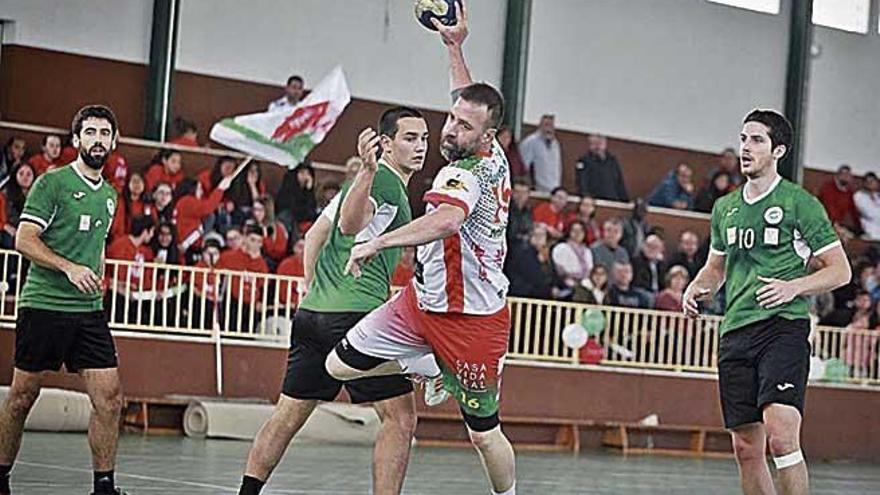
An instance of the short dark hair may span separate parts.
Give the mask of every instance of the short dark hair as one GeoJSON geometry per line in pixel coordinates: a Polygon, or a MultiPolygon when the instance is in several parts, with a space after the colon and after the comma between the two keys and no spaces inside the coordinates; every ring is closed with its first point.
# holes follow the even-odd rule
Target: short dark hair
{"type": "Polygon", "coordinates": [[[110,108],[103,105],[87,105],[79,110],[75,115],[72,121],[71,128],[73,135],[80,136],[84,120],[90,118],[94,118],[107,120],[110,124],[112,133],[115,135],[118,130],[118,123],[116,117],[110,108]]]}
{"type": "Polygon", "coordinates": [[[41,140],[41,146],[45,146],[48,142],[49,138],[54,137],[58,138],[60,142],[63,141],[62,137],[57,134],[51,133],[43,136],[41,140]]]}
{"type": "Polygon", "coordinates": [[[405,118],[415,118],[424,119],[423,115],[418,110],[404,106],[397,106],[388,109],[382,113],[378,122],[378,126],[379,134],[387,136],[393,139],[398,131],[398,120],[405,118]]]}
{"type": "Polygon", "coordinates": [[[287,79],[287,83],[285,84],[289,85],[293,82],[296,81],[301,83],[304,84],[304,80],[301,76],[297,75],[292,75],[287,79]]]}
{"type": "Polygon", "coordinates": [[[852,170],[850,166],[846,164],[845,164],[838,166],[837,173],[838,173],[846,171],[847,172],[851,172],[851,170],[852,170]]]}
{"type": "Polygon", "coordinates": [[[779,146],[786,146],[786,154],[792,150],[793,142],[793,129],[791,124],[785,116],[773,110],[755,109],[745,117],[743,124],[750,122],[755,122],[763,124],[769,129],[768,133],[771,143],[771,151],[779,146]]]}
{"type": "Polygon", "coordinates": [[[193,178],[187,177],[177,185],[175,192],[176,198],[179,199],[185,196],[190,195],[195,195],[199,185],[199,181],[193,178]]]}
{"type": "Polygon", "coordinates": [[[155,223],[153,218],[148,215],[140,215],[134,217],[131,222],[131,235],[138,237],[145,231],[155,227],[155,223]]]}
{"type": "Polygon", "coordinates": [[[189,131],[196,132],[198,131],[196,124],[192,121],[182,117],[177,117],[173,123],[177,133],[179,134],[183,134],[189,131]]]}
{"type": "Polygon", "coordinates": [[[262,237],[263,235],[263,231],[262,227],[253,222],[249,222],[244,225],[243,231],[243,235],[246,236],[254,234],[258,235],[262,237]]]}
{"type": "Polygon", "coordinates": [[[459,97],[466,101],[486,106],[489,114],[489,123],[488,127],[497,129],[501,124],[504,117],[504,101],[503,97],[499,91],[490,85],[485,83],[474,83],[461,90],[459,97]]]}
{"type": "Polygon", "coordinates": [[[865,180],[873,179],[877,181],[878,177],[874,172],[869,172],[865,174],[864,179],[865,180]]]}
{"type": "Polygon", "coordinates": [[[562,186],[558,186],[554,188],[553,188],[551,192],[551,196],[555,195],[557,192],[562,191],[567,193],[565,194],[568,194],[567,190],[563,187],[562,186]]]}

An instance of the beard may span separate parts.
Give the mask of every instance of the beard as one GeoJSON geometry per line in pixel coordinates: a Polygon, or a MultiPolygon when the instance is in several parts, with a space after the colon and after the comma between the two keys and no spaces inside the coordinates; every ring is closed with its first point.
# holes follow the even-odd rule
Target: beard
{"type": "Polygon", "coordinates": [[[458,161],[476,154],[476,147],[468,147],[460,146],[451,141],[443,140],[441,143],[440,150],[441,154],[447,161],[452,162],[458,161]]]}
{"type": "Polygon", "coordinates": [[[87,151],[80,149],[80,156],[86,165],[95,170],[100,170],[104,165],[109,154],[103,146],[99,145],[93,145],[92,148],[87,151]],[[104,154],[99,156],[94,156],[90,153],[96,149],[104,150],[104,154]]]}

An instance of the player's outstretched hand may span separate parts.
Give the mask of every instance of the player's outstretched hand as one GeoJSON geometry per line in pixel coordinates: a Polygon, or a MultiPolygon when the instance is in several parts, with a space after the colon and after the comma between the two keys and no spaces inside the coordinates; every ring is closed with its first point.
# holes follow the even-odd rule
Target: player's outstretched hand
{"type": "Polygon", "coordinates": [[[358,138],[358,153],[363,163],[363,167],[370,172],[374,172],[378,169],[377,158],[379,150],[379,142],[381,137],[377,134],[375,130],[371,128],[365,128],[360,134],[358,138]]]}
{"type": "Polygon", "coordinates": [[[690,318],[695,318],[699,316],[699,310],[698,301],[710,300],[711,296],[711,291],[709,288],[697,286],[692,282],[686,289],[682,298],[683,309],[686,316],[690,318]]]}
{"type": "Polygon", "coordinates": [[[91,269],[85,266],[73,264],[65,273],[71,283],[81,292],[89,294],[97,293],[103,290],[102,281],[91,269]]]}
{"type": "Polygon", "coordinates": [[[467,12],[463,2],[461,0],[457,0],[458,8],[458,18],[456,24],[452,26],[445,26],[440,21],[435,18],[431,19],[432,23],[437,29],[444,44],[448,46],[461,46],[464,42],[468,35],[467,12]]]}
{"type": "Polygon", "coordinates": [[[798,287],[790,281],[786,281],[765,277],[758,276],[758,280],[765,283],[756,293],[758,304],[765,309],[770,309],[789,302],[798,296],[798,287]]]}
{"type": "Polygon", "coordinates": [[[351,251],[349,260],[346,265],[345,270],[346,274],[350,273],[356,278],[361,277],[361,268],[362,264],[368,262],[378,254],[379,248],[375,240],[374,240],[354,246],[351,251]]]}

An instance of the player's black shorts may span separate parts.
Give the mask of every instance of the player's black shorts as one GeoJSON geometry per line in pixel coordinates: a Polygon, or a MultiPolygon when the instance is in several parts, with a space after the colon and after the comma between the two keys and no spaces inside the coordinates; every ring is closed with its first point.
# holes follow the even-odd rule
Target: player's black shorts
{"type": "Polygon", "coordinates": [[[722,409],[726,428],[731,429],[745,424],[762,421],[763,406],[773,403],[795,406],[802,415],[809,372],[811,348],[808,341],[810,322],[806,319],[788,320],[777,316],[739,328],[726,334],[721,338],[719,352],[719,384],[722,409]]]}
{"type": "MultiPolygon", "coordinates": [[[[327,357],[339,341],[346,335],[347,331],[358,323],[367,313],[323,313],[300,309],[294,315],[286,374],[283,385],[282,394],[296,399],[332,401],[337,395],[343,383],[333,378],[326,372],[325,363],[327,357]]],[[[344,382],[346,388],[353,403],[376,402],[413,392],[412,382],[405,377],[400,375],[365,378],[344,382]]]]}
{"type": "Polygon", "coordinates": [[[63,362],[68,372],[75,372],[85,369],[104,369],[117,367],[117,358],[116,351],[104,311],[82,312],[65,312],[24,307],[18,310],[15,341],[15,367],[25,371],[36,372],[49,370],[58,371],[63,362]]]}

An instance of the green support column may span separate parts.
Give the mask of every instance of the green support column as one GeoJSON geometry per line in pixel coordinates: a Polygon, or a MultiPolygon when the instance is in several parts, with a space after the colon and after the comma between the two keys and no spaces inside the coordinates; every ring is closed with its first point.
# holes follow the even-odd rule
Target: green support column
{"type": "Polygon", "coordinates": [[[785,104],[784,113],[794,127],[794,148],[782,161],[779,166],[779,171],[782,176],[797,183],[802,183],[804,149],[806,129],[806,117],[811,57],[810,53],[813,33],[812,16],[813,0],[798,0],[791,3],[788,59],[787,64],[785,104]]]}
{"type": "Polygon", "coordinates": [[[501,89],[505,99],[506,122],[517,139],[520,137],[523,119],[529,40],[529,30],[532,0],[508,0],[507,5],[505,40],[503,59],[502,85],[501,89]]]}
{"type": "Polygon", "coordinates": [[[144,130],[144,137],[164,142],[170,121],[172,84],[176,58],[179,18],[180,0],[154,0],[152,30],[150,50],[150,60],[148,70],[146,118],[144,130]]]}

